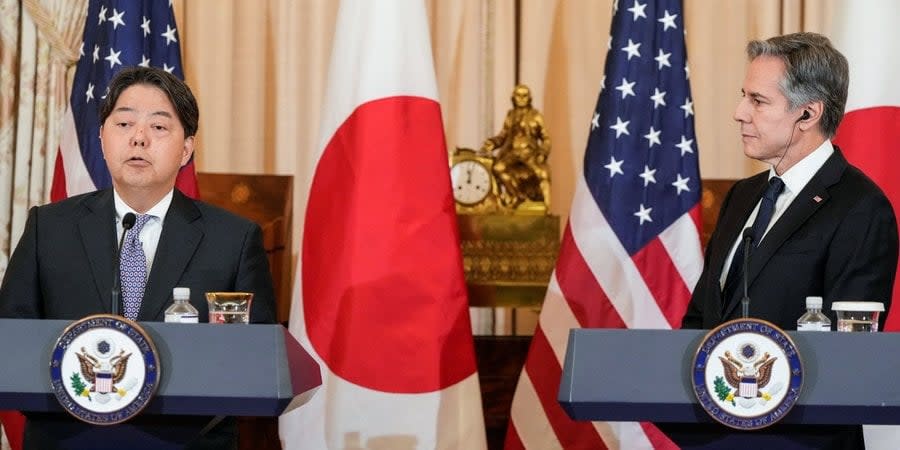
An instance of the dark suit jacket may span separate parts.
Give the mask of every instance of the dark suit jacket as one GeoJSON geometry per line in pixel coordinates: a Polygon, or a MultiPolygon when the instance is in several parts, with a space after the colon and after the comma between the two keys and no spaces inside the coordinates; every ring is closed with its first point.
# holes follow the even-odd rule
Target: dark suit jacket
{"type": "MultiPolygon", "coordinates": [[[[796,330],[796,320],[805,312],[805,296],[823,296],[823,310],[836,325],[836,318],[831,309],[831,302],[845,300],[867,300],[884,302],[886,310],[890,305],[898,254],[897,224],[891,205],[881,190],[867,177],[846,161],[837,147],[835,152],[798,195],[752,253],[749,268],[749,317],[770,321],[785,330],[796,330]]],[[[709,329],[741,316],[740,300],[743,296],[742,288],[731,298],[723,299],[719,281],[728,253],[741,234],[749,216],[768,185],[768,171],[736,183],[723,201],[716,228],[706,249],[705,264],[681,327],[709,329]]],[[[808,426],[780,424],[754,432],[738,432],[716,424],[658,424],[674,441],[683,446],[718,448],[863,448],[861,426],[808,426]]]]}
{"type": "MultiPolygon", "coordinates": [[[[767,320],[786,330],[796,330],[796,320],[805,313],[805,296],[823,296],[823,311],[836,323],[831,307],[833,301],[867,300],[884,302],[886,312],[890,304],[898,254],[897,222],[888,199],[876,185],[856,168],[848,164],[836,147],[835,152],[798,195],[752,253],[749,268],[749,316],[767,320]]],[[[741,316],[742,288],[731,299],[723,299],[719,282],[727,255],[741,234],[747,220],[768,184],[768,171],[737,182],[724,199],[717,223],[706,250],[704,269],[693,293],[682,327],[708,329],[741,316]]],[[[882,327],[886,313],[880,317],[882,327]]]]}
{"type": "MultiPolygon", "coordinates": [[[[111,312],[111,294],[116,257],[116,237],[115,210],[112,190],[108,189],[74,197],[60,202],[31,208],[24,232],[10,260],[0,291],[0,317],[75,320],[91,314],[111,312]]],[[[191,303],[198,309],[200,322],[208,322],[208,308],[204,295],[206,291],[247,291],[255,294],[252,304],[251,322],[274,323],[274,291],[259,226],[250,221],[202,202],[192,200],[175,190],[171,205],[163,223],[163,227],[138,317],[138,321],[163,321],[165,308],[172,303],[172,288],[179,286],[191,288],[191,303]]],[[[53,448],[51,440],[56,431],[61,440],[78,433],[80,422],[53,414],[29,414],[25,442],[34,448],[53,448]]],[[[226,420],[216,431],[228,441],[234,438],[234,421],[226,420]]],[[[143,420],[138,416],[132,423],[143,420]]]]}

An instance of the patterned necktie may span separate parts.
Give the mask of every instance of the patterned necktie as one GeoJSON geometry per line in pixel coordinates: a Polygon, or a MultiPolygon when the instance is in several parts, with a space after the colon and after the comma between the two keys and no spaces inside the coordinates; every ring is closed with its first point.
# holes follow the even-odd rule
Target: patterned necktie
{"type": "Polygon", "coordinates": [[[129,230],[122,248],[120,264],[121,289],[124,306],[124,314],[127,319],[136,320],[139,312],[147,278],[147,270],[146,257],[139,236],[142,229],[149,219],[155,216],[147,215],[138,215],[134,226],[129,230]]]}
{"type": "MultiPolygon", "coordinates": [[[[757,247],[773,215],[776,201],[786,185],[779,177],[772,177],[769,181],[769,185],[763,195],[757,215],[752,226],[752,235],[751,250],[757,247]]],[[[723,302],[727,304],[731,299],[737,289],[742,274],[744,254],[744,245],[743,240],[739,244],[732,261],[723,291],[723,302]]]]}

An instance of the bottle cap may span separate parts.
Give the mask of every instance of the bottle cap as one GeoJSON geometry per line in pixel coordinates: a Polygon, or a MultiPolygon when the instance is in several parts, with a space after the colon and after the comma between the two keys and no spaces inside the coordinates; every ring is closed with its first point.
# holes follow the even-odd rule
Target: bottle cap
{"type": "Polygon", "coordinates": [[[819,296],[807,296],[806,299],[806,309],[821,309],[823,304],[823,298],[819,296]]]}
{"type": "Polygon", "coordinates": [[[174,287],[173,290],[173,299],[183,299],[188,300],[190,297],[190,288],[182,287],[174,287]]]}

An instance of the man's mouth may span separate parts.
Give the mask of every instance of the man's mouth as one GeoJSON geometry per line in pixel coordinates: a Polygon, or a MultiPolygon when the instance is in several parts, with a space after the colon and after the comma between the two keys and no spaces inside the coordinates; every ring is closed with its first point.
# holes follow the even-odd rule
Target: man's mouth
{"type": "Polygon", "coordinates": [[[133,165],[144,165],[149,164],[149,161],[148,161],[143,158],[136,156],[130,158],[125,161],[126,164],[133,165]]]}

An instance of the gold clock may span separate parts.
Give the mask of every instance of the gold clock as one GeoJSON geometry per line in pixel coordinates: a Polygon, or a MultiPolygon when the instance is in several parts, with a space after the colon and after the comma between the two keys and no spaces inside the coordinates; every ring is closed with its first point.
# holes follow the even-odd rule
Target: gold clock
{"type": "Polygon", "coordinates": [[[493,159],[488,156],[479,156],[473,149],[457,148],[452,156],[450,172],[454,199],[456,203],[458,213],[480,213],[491,212],[496,209],[496,196],[497,186],[492,171],[493,159]]]}

